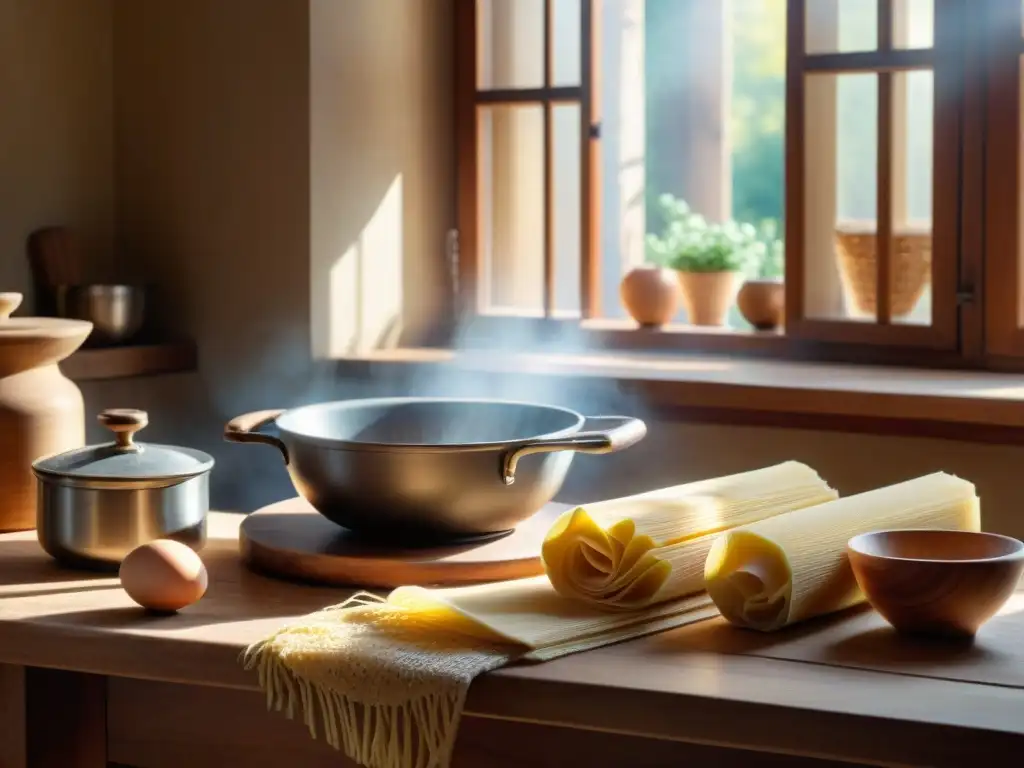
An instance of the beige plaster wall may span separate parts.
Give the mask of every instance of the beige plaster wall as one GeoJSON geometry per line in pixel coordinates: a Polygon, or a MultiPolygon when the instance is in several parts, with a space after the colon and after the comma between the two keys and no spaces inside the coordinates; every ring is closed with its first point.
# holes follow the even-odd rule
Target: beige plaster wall
{"type": "MultiPolygon", "coordinates": [[[[291,492],[283,466],[270,450],[229,446],[219,440],[223,420],[246,409],[283,405],[340,394],[368,394],[400,386],[390,382],[367,384],[313,376],[308,367],[310,347],[330,340],[331,296],[349,284],[324,285],[339,257],[361,242],[363,280],[376,273],[366,263],[382,251],[402,267],[403,323],[429,313],[435,292],[424,288],[444,280],[440,256],[452,202],[447,14],[451,0],[425,0],[410,11],[404,0],[283,2],[275,0],[0,0],[0,92],[6,94],[0,128],[0,286],[28,290],[22,240],[34,226],[57,219],[80,227],[92,252],[109,253],[115,230],[124,263],[144,272],[163,288],[162,306],[167,325],[197,337],[201,356],[199,373],[83,385],[88,409],[130,404],[152,411],[148,439],[200,446],[216,455],[215,504],[245,510],[291,492]],[[370,224],[399,175],[401,237],[389,240],[370,224]],[[407,266],[414,259],[428,268],[418,271],[407,266]]],[[[574,500],[639,490],[797,457],[815,466],[845,493],[939,469],[955,472],[979,484],[989,528],[1024,536],[1023,447],[791,430],[693,425],[650,417],[650,437],[622,456],[578,459],[563,495],[574,500]]],[[[546,395],[513,382],[501,393],[546,395]]],[[[334,314],[357,328],[350,305],[334,314]]],[[[565,390],[547,393],[555,400],[575,398],[565,390]]],[[[385,281],[384,296],[393,298],[395,284],[385,281]]]]}
{"type": "Polygon", "coordinates": [[[72,225],[81,232],[85,255],[101,268],[110,259],[114,227],[113,126],[112,0],[0,0],[0,289],[26,293],[26,310],[31,310],[29,272],[24,240],[33,229],[58,222],[72,225]]]}
{"type": "Polygon", "coordinates": [[[226,419],[245,411],[321,399],[344,384],[310,372],[313,357],[367,346],[415,324],[432,311],[443,269],[442,249],[453,206],[449,95],[451,49],[447,19],[451,0],[294,0],[114,0],[115,120],[118,247],[137,261],[162,292],[159,310],[168,328],[191,335],[199,344],[200,365],[198,375],[89,386],[89,400],[99,406],[123,400],[152,410],[152,435],[210,450],[219,462],[214,484],[215,503],[244,509],[289,490],[280,459],[269,451],[225,445],[219,437],[226,419]]]}

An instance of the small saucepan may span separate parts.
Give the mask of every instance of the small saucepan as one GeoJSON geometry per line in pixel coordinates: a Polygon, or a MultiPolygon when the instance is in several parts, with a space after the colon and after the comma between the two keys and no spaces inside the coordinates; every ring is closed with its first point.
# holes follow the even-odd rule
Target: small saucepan
{"type": "Polygon", "coordinates": [[[562,486],[575,452],[602,454],[625,449],[645,437],[645,423],[629,416],[587,417],[567,408],[509,401],[441,398],[389,398],[352,400],[310,405],[294,409],[256,412],[237,417],[225,427],[227,441],[262,443],[276,447],[283,455],[295,489],[321,514],[345,528],[369,536],[436,541],[492,534],[512,529],[551,500],[562,486]],[[605,429],[583,430],[587,421],[610,425],[605,429]],[[257,430],[276,426],[276,435],[257,430]]]}
{"type": "Polygon", "coordinates": [[[37,479],[37,535],[43,550],[66,565],[96,569],[116,569],[124,557],[137,546],[160,538],[172,538],[199,550],[205,544],[209,499],[209,476],[215,460],[203,451],[173,446],[136,442],[133,435],[148,424],[147,412],[133,409],[109,409],[99,414],[99,421],[114,433],[115,441],[40,458],[31,465],[37,479]]]}

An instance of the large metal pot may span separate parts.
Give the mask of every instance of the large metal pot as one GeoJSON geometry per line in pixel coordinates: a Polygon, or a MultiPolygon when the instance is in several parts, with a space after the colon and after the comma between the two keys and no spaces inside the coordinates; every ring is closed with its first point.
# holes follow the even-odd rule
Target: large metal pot
{"type": "Polygon", "coordinates": [[[139,545],[160,538],[176,539],[198,550],[205,544],[209,497],[209,475],[215,461],[208,454],[192,449],[134,442],[134,433],[149,424],[145,411],[114,409],[101,412],[98,420],[114,432],[115,442],[90,446],[38,459],[31,466],[38,480],[37,530],[39,542],[47,553],[68,565],[92,568],[116,568],[127,553],[139,545]]]}
{"type": "Polygon", "coordinates": [[[589,420],[611,424],[606,430],[583,431],[586,417],[568,408],[517,402],[442,398],[392,398],[352,400],[246,414],[231,421],[224,431],[228,441],[264,443],[281,450],[295,489],[328,519],[355,532],[391,538],[439,540],[494,533],[511,529],[552,499],[562,485],[575,452],[606,453],[632,446],[647,433],[643,421],[626,417],[596,417],[589,420]],[[256,430],[276,425],[276,435],[256,430]]]}

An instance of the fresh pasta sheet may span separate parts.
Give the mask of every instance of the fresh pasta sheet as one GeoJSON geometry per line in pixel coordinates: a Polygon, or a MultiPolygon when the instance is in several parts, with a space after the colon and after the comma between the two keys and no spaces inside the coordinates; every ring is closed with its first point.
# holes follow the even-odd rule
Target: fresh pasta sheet
{"type": "Polygon", "coordinates": [[[704,590],[704,564],[710,548],[719,534],[732,528],[835,499],[839,496],[813,469],[801,463],[792,461],[770,467],[713,479],[689,483],[629,497],[580,506],[562,515],[554,524],[543,545],[542,556],[548,581],[560,595],[594,605],[608,611],[634,611],[704,590]]]}
{"type": "Polygon", "coordinates": [[[844,609],[864,600],[849,564],[845,546],[850,538],[863,533],[894,528],[937,528],[980,531],[980,507],[974,484],[942,472],[780,515],[731,530],[718,538],[710,549],[705,568],[706,590],[724,617],[733,624],[769,632],[805,619],[844,609]]]}

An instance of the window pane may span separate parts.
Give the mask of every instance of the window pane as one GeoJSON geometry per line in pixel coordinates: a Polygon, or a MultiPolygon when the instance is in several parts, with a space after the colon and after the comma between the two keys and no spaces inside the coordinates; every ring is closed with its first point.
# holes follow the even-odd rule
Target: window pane
{"type": "Polygon", "coordinates": [[[645,158],[651,152],[663,157],[680,149],[680,140],[667,130],[654,137],[649,128],[662,99],[651,92],[651,87],[670,89],[672,71],[678,72],[687,59],[679,54],[680,39],[672,40],[672,33],[686,32],[685,17],[676,5],[686,6],[686,0],[674,5],[667,0],[605,0],[598,5],[600,37],[595,49],[600,55],[601,140],[598,173],[601,179],[598,218],[600,225],[600,305],[602,317],[624,318],[628,316],[620,301],[619,285],[624,274],[644,261],[645,211],[645,197],[653,197],[645,188],[645,177],[649,168],[645,158]],[[657,36],[654,26],[674,13],[682,14],[682,20],[664,36],[657,36]]]}
{"type": "Polygon", "coordinates": [[[817,54],[870,51],[878,48],[878,7],[877,0],[806,0],[806,53],[817,54]]]}
{"type": "Polygon", "coordinates": [[[544,0],[478,0],[477,42],[478,54],[478,89],[536,88],[544,86],[544,0]]]}
{"type": "MultiPolygon", "coordinates": [[[[604,0],[600,18],[600,39],[594,49],[600,53],[601,91],[600,193],[601,312],[604,317],[625,318],[618,287],[624,274],[644,261],[672,262],[655,247],[644,247],[648,234],[667,245],[665,212],[660,199],[666,194],[687,205],[694,215],[683,222],[688,233],[707,242],[747,223],[754,230],[751,241],[762,235],[775,243],[783,230],[784,165],[786,0],[733,0],[729,3],[691,0],[604,0]]],[[[757,249],[740,247],[726,259],[729,265],[750,264],[750,273],[764,266],[766,276],[781,277],[781,259],[743,261],[744,254],[757,249]]],[[[733,305],[726,320],[732,328],[750,328],[733,305]]],[[[683,308],[674,321],[688,322],[683,308]]]]}
{"type": "Polygon", "coordinates": [[[581,129],[581,113],[579,105],[559,105],[552,108],[553,216],[554,220],[555,300],[554,307],[557,313],[578,313],[580,309],[581,207],[581,150],[580,145],[581,129]]]}
{"type": "Polygon", "coordinates": [[[921,49],[934,47],[934,0],[893,0],[893,43],[895,48],[902,49],[921,49]]]}
{"type": "Polygon", "coordinates": [[[511,310],[521,312],[542,312],[544,277],[544,211],[545,197],[543,155],[544,132],[543,107],[536,105],[522,106],[496,106],[480,110],[479,161],[481,213],[482,304],[486,310],[511,310]]]}
{"type": "Polygon", "coordinates": [[[891,315],[893,322],[927,325],[932,324],[931,301],[932,244],[933,134],[933,74],[930,70],[893,74],[893,209],[892,218],[893,240],[890,250],[891,315]]]}
{"type": "Polygon", "coordinates": [[[807,75],[805,82],[804,239],[804,314],[811,318],[875,320],[876,292],[877,128],[878,83],[876,74],[807,75]]]}
{"type": "Polygon", "coordinates": [[[552,68],[552,86],[575,86],[581,84],[581,30],[582,21],[581,0],[552,0],[551,6],[552,14],[552,37],[553,45],[552,68]]]}

